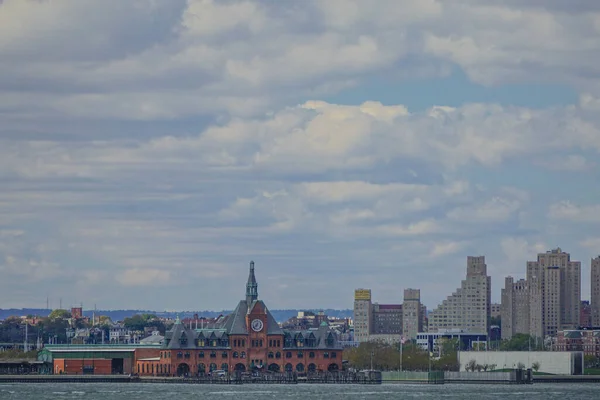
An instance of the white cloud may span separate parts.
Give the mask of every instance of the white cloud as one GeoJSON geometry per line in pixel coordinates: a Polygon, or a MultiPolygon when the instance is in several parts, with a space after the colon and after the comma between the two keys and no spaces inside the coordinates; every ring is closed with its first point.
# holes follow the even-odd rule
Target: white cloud
{"type": "Polygon", "coordinates": [[[267,293],[275,297],[271,306],[348,306],[348,290],[361,281],[387,293],[398,293],[387,281],[419,287],[430,307],[456,287],[446,279],[464,271],[465,255],[486,253],[495,282],[508,272],[521,271],[525,261],[554,242],[578,252],[594,248],[598,207],[575,203],[582,197],[589,204],[600,203],[593,191],[600,141],[599,99],[600,9],[591,2],[493,0],[489,1],[380,0],[375,8],[358,1],[304,1],[291,7],[276,1],[155,0],[71,0],[33,1],[7,0],[0,2],[0,115],[0,268],[5,278],[0,283],[0,301],[30,298],[27,290],[15,282],[44,283],[50,290],[103,301],[113,307],[147,298],[146,287],[158,284],[177,285],[177,293],[167,299],[152,298],[143,306],[181,308],[198,289],[198,281],[206,284],[200,304],[223,308],[222,299],[239,293],[224,287],[244,278],[247,260],[255,257],[263,275],[273,282],[287,277],[295,283],[267,293]],[[471,102],[471,90],[432,94],[430,77],[448,77],[459,71],[474,83],[500,87],[513,96],[535,84],[577,91],[580,101],[568,106],[533,108],[471,102]],[[314,287],[314,275],[340,283],[307,300],[306,293],[314,287]],[[408,97],[431,108],[394,104],[394,98],[408,97]],[[557,169],[575,172],[559,185],[557,169]],[[112,284],[109,296],[98,287],[112,284]],[[444,282],[430,281],[433,273],[444,282]]]}
{"type": "Polygon", "coordinates": [[[166,270],[139,268],[132,269],[127,269],[116,277],[117,282],[125,286],[148,286],[163,285],[168,283],[170,279],[170,272],[166,270]]]}
{"type": "Polygon", "coordinates": [[[600,222],[600,205],[577,205],[569,201],[564,201],[550,205],[548,213],[549,217],[558,220],[566,220],[572,222],[582,222],[595,223],[600,222]]]}

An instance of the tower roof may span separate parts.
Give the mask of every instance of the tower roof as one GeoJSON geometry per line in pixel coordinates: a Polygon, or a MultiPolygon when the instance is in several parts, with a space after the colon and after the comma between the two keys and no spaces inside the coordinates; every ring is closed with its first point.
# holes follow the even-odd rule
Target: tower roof
{"type": "Polygon", "coordinates": [[[246,286],[246,302],[248,305],[248,307],[255,301],[258,299],[258,286],[255,275],[254,268],[254,261],[251,261],[250,264],[248,280],[246,286]]]}

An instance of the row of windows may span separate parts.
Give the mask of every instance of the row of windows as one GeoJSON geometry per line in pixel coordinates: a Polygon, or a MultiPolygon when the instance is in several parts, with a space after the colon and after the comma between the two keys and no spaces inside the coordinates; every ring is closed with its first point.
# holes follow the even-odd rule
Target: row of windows
{"type": "MultiPolygon", "coordinates": [[[[191,352],[178,352],[175,356],[179,359],[185,358],[186,360],[191,358],[191,352]]],[[[240,354],[236,350],[232,354],[232,358],[246,358],[246,352],[242,351],[240,354]]],[[[281,359],[281,352],[268,352],[268,358],[281,359]]],[[[324,352],[323,355],[324,358],[337,358],[337,352],[324,352]]],[[[171,352],[161,352],[161,358],[171,358],[171,352]]],[[[209,358],[215,358],[218,356],[216,352],[213,351],[209,353],[209,358]]],[[[221,357],[224,359],[228,358],[228,353],[224,351],[221,353],[221,357]]],[[[301,350],[296,354],[298,358],[303,358],[304,354],[301,350]]],[[[311,352],[307,353],[309,358],[315,358],[315,352],[311,352]]],[[[202,350],[198,354],[198,358],[204,358],[205,354],[202,350]]],[[[288,351],[285,355],[286,358],[292,358],[292,352],[288,351]]]]}
{"type": "Polygon", "coordinates": [[[167,364],[166,365],[160,364],[156,365],[156,369],[153,364],[143,364],[139,365],[138,363],[137,369],[137,373],[148,374],[154,374],[155,372],[158,374],[170,374],[171,372],[171,366],[167,364]]]}

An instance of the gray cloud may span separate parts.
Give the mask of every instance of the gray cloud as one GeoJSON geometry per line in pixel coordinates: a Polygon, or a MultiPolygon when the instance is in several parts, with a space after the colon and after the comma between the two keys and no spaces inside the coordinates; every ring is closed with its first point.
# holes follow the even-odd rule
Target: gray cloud
{"type": "Polygon", "coordinates": [[[274,1],[75,1],[29,2],[10,0],[0,3],[0,24],[6,34],[0,39],[0,258],[0,301],[10,306],[45,302],[46,294],[110,307],[177,308],[228,308],[225,299],[241,295],[248,260],[256,259],[262,295],[274,307],[349,307],[354,286],[371,286],[380,301],[400,301],[400,287],[419,287],[431,308],[459,284],[467,254],[487,254],[497,296],[503,274],[523,272],[526,259],[556,242],[582,260],[598,243],[593,216],[600,198],[592,194],[584,202],[574,194],[591,185],[599,166],[590,161],[600,151],[598,69],[598,14],[589,3],[572,3],[566,10],[559,2],[383,1],[367,9],[359,1],[320,1],[285,4],[274,1]],[[458,65],[475,84],[550,82],[573,87],[581,93],[580,103],[543,110],[470,103],[456,108],[437,106],[414,114],[401,105],[381,105],[376,97],[358,107],[332,104],[319,100],[374,77],[405,79],[445,76],[458,65]],[[37,300],[22,290],[22,285],[45,287],[37,300]],[[158,286],[174,294],[168,298],[154,295],[158,286]],[[552,190],[558,180],[566,189],[552,190]]]}

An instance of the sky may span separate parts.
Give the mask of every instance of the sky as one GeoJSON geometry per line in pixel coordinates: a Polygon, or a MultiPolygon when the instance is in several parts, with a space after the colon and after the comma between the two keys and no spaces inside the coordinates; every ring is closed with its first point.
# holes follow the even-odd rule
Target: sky
{"type": "Polygon", "coordinates": [[[371,288],[374,302],[401,303],[404,288],[420,288],[422,300],[431,310],[461,285],[468,255],[485,255],[492,282],[492,300],[499,301],[505,276],[524,277],[526,261],[536,259],[537,253],[560,247],[582,262],[582,297],[589,298],[589,260],[600,253],[600,2],[585,0],[306,0],[302,1],[130,0],[0,0],[0,308],[49,306],[84,304],[84,308],[177,310],[232,309],[244,294],[249,261],[255,260],[260,296],[270,308],[352,308],[354,288],[371,288]]]}

